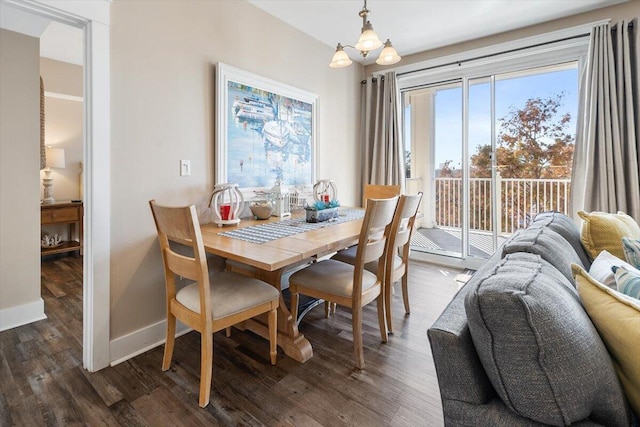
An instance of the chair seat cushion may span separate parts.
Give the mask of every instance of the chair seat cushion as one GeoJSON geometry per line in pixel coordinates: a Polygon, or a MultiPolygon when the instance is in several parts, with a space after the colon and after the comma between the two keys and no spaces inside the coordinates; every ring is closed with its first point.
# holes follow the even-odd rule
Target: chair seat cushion
{"type": "MultiPolygon", "coordinates": [[[[353,284],[354,268],[352,265],[332,259],[328,259],[313,264],[293,274],[289,280],[291,288],[301,287],[343,297],[352,297],[353,293],[353,284]]],[[[377,281],[377,276],[367,270],[363,270],[362,291],[364,292],[376,285],[377,281]]]]}
{"type": "MultiPolygon", "coordinates": [[[[221,273],[213,272],[210,276],[210,284],[212,307],[212,320],[220,319],[273,300],[279,298],[279,291],[265,282],[236,273],[226,271],[221,273]]],[[[192,283],[178,291],[176,295],[177,301],[194,312],[200,313],[200,301],[197,283],[192,283]]]]}
{"type": "MultiPolygon", "coordinates": [[[[331,258],[332,259],[343,262],[353,265],[355,263],[357,248],[357,246],[353,246],[339,252],[331,258]]],[[[394,271],[401,267],[403,263],[402,257],[395,255],[393,261],[393,265],[392,267],[394,271]]],[[[374,261],[366,264],[365,269],[375,274],[377,270],[378,263],[374,261]]]]}

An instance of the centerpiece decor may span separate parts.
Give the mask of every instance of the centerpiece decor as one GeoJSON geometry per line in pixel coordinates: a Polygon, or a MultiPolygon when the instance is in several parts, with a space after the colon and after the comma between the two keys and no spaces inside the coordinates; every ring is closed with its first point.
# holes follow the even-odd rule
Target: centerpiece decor
{"type": "Polygon", "coordinates": [[[306,216],[306,221],[312,223],[322,222],[326,221],[331,220],[339,216],[339,208],[340,204],[336,199],[327,202],[321,201],[316,201],[313,205],[309,205],[305,206],[306,216]]]}
{"type": "Polygon", "coordinates": [[[326,203],[332,200],[337,200],[337,189],[333,181],[329,179],[325,179],[317,181],[313,187],[313,196],[315,201],[321,201],[326,203]]]}
{"type": "Polygon", "coordinates": [[[220,228],[224,225],[234,225],[240,223],[240,213],[244,205],[244,199],[242,194],[238,187],[238,184],[225,183],[223,184],[216,184],[210,198],[209,207],[213,207],[214,221],[220,228]]]}
{"type": "Polygon", "coordinates": [[[287,216],[291,216],[290,199],[290,195],[289,191],[287,187],[283,185],[281,180],[277,180],[274,186],[269,192],[269,200],[272,204],[274,209],[273,215],[281,218],[287,216]]]}

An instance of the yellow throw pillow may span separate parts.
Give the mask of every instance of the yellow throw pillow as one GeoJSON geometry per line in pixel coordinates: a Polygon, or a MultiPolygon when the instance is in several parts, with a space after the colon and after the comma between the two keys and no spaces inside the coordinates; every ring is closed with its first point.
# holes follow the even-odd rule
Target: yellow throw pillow
{"type": "Polygon", "coordinates": [[[627,237],[635,239],[640,239],[640,226],[636,223],[632,217],[620,211],[616,214],[612,214],[603,212],[594,212],[588,213],[580,210],[578,214],[583,221],[581,233],[581,242],[592,260],[594,260],[602,250],[606,250],[620,259],[625,259],[625,255],[622,243],[622,237],[627,237]]]}
{"type": "Polygon", "coordinates": [[[576,264],[572,264],[572,271],[576,280],[576,285],[580,299],[582,303],[608,350],[618,377],[634,412],[640,415],[640,302],[620,293],[593,279],[586,271],[576,264]]]}

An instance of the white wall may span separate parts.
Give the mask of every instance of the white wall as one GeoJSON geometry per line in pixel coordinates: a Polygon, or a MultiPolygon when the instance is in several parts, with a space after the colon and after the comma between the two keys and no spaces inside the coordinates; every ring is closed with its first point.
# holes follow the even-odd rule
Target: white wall
{"type": "Polygon", "coordinates": [[[360,85],[362,66],[355,64],[348,69],[336,70],[327,67],[334,50],[243,1],[152,1],[138,2],[115,0],[111,7],[111,74],[112,78],[111,197],[111,319],[112,361],[123,355],[113,349],[113,340],[120,341],[128,334],[152,326],[165,318],[163,269],[148,200],[155,199],[164,204],[201,203],[212,189],[214,182],[214,141],[215,63],[222,62],[319,95],[318,160],[318,176],[333,179],[338,184],[343,204],[356,203],[359,192],[357,171],[360,85]],[[191,159],[191,177],[179,177],[179,159],[191,159]]]}
{"type": "Polygon", "coordinates": [[[40,205],[39,200],[40,122],[39,39],[0,29],[0,330],[44,318],[44,309],[40,294],[40,205]]]}

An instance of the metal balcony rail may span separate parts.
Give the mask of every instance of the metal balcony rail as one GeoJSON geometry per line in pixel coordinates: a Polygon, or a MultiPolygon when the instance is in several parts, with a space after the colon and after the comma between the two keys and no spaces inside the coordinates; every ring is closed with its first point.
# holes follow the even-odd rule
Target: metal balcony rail
{"type": "MultiPolygon", "coordinates": [[[[499,214],[497,230],[502,234],[511,234],[517,229],[526,227],[537,213],[552,210],[568,214],[570,179],[524,179],[502,178],[498,176],[496,186],[500,190],[497,194],[499,214]]],[[[462,226],[462,199],[463,191],[461,178],[448,178],[440,177],[435,179],[435,218],[438,226],[458,228],[462,226]]],[[[470,210],[469,221],[471,230],[493,231],[493,216],[491,200],[491,178],[471,178],[469,185],[469,196],[470,210]]]]}

